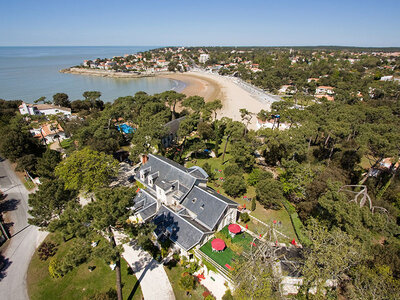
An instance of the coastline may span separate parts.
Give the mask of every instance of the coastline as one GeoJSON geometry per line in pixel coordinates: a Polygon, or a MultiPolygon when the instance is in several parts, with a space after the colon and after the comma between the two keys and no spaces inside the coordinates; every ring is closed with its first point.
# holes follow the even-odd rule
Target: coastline
{"type": "Polygon", "coordinates": [[[254,114],[249,124],[249,129],[257,130],[257,119],[255,115],[262,109],[269,111],[272,103],[279,100],[265,93],[260,97],[261,92],[258,89],[250,88],[240,81],[232,78],[219,75],[195,71],[189,71],[191,72],[170,74],[166,75],[162,74],[156,75],[158,76],[172,79],[184,82],[186,86],[181,92],[188,96],[198,95],[204,97],[206,101],[212,101],[216,99],[221,99],[223,106],[219,112],[217,118],[227,117],[231,118],[235,121],[242,121],[241,115],[239,110],[243,108],[254,114]]]}
{"type": "MultiPolygon", "coordinates": [[[[177,82],[177,86],[175,90],[188,96],[193,96],[197,95],[203,97],[206,102],[220,99],[222,103],[223,107],[217,114],[217,118],[227,117],[231,118],[235,121],[242,121],[241,115],[239,110],[245,108],[254,115],[249,124],[249,129],[257,130],[257,119],[255,115],[262,109],[269,111],[272,103],[277,99],[257,89],[238,79],[214,74],[197,71],[191,71],[183,73],[164,72],[160,73],[144,74],[136,74],[119,72],[104,70],[99,70],[76,68],[70,68],[59,71],[65,73],[116,78],[131,78],[160,77],[170,79],[177,82]]],[[[177,110],[181,109],[178,105],[177,110]]]]}
{"type": "Polygon", "coordinates": [[[90,69],[78,68],[70,67],[72,68],[63,69],[58,72],[62,73],[77,74],[82,75],[97,76],[102,77],[123,78],[139,78],[150,77],[154,77],[157,75],[155,74],[139,74],[129,73],[117,72],[110,70],[90,69]]]}

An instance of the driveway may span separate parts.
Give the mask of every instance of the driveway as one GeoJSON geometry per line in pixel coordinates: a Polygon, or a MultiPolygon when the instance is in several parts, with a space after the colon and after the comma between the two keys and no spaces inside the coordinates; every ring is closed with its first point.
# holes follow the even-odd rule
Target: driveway
{"type": "Polygon", "coordinates": [[[1,203],[1,210],[7,214],[3,214],[7,227],[11,235],[11,239],[6,249],[2,254],[5,258],[7,263],[0,275],[0,294],[2,300],[23,300],[28,299],[26,279],[28,267],[32,256],[36,248],[43,240],[48,233],[43,232],[39,232],[37,228],[28,224],[28,204],[27,202],[29,193],[16,175],[12,170],[8,160],[0,161],[0,188],[7,196],[1,203]]]}
{"type": "MultiPolygon", "coordinates": [[[[142,249],[138,246],[132,243],[128,244],[123,244],[124,252],[122,256],[129,264],[136,276],[140,284],[143,296],[145,300],[174,300],[175,298],[173,290],[167,275],[162,264],[153,259],[150,254],[142,249]]],[[[121,244],[120,240],[126,237],[122,234],[114,231],[114,235],[116,239],[117,244],[121,244]]]]}

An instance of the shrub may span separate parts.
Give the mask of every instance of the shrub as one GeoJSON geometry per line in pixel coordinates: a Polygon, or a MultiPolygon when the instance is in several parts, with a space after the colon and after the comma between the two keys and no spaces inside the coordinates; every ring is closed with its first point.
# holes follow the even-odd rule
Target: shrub
{"type": "Polygon", "coordinates": [[[210,295],[210,292],[208,291],[204,291],[202,294],[203,297],[205,298],[210,295]]]}
{"type": "Polygon", "coordinates": [[[85,300],[114,300],[118,299],[116,290],[111,288],[106,292],[99,292],[89,297],[85,297],[85,300]]]}
{"type": "Polygon", "coordinates": [[[251,211],[254,211],[256,208],[256,202],[255,198],[253,198],[251,204],[251,211]]]}
{"type": "Polygon", "coordinates": [[[215,272],[216,274],[217,270],[216,267],[215,267],[210,263],[204,259],[203,261],[203,265],[207,267],[207,275],[209,271],[215,272]]]}
{"type": "Polygon", "coordinates": [[[227,289],[225,293],[222,298],[222,300],[232,300],[234,299],[230,290],[231,289],[227,289]]]}
{"type": "Polygon", "coordinates": [[[50,260],[50,261],[48,269],[49,273],[52,278],[61,278],[64,274],[61,270],[60,262],[54,257],[50,260]]]}
{"type": "Polygon", "coordinates": [[[241,213],[240,216],[241,220],[245,223],[247,223],[250,219],[249,214],[247,213],[241,213]]]}
{"type": "Polygon", "coordinates": [[[195,281],[193,276],[191,275],[183,275],[180,280],[178,284],[181,289],[185,291],[190,291],[194,289],[195,287],[195,281]]]}
{"type": "Polygon", "coordinates": [[[188,272],[191,274],[195,273],[198,269],[199,271],[199,265],[195,262],[191,262],[188,269],[188,272]]]}
{"type": "Polygon", "coordinates": [[[206,298],[205,296],[205,300],[215,300],[215,296],[214,298],[210,293],[206,298]]]}
{"type": "Polygon", "coordinates": [[[57,246],[56,244],[49,242],[44,242],[39,246],[38,251],[38,255],[40,260],[45,261],[50,257],[54,256],[57,250],[56,246],[57,246]]]}

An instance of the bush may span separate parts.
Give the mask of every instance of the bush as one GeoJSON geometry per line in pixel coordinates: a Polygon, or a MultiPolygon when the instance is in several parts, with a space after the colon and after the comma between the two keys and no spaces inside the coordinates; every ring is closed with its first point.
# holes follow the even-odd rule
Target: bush
{"type": "Polygon", "coordinates": [[[215,296],[214,298],[210,293],[206,298],[205,296],[205,300],[215,300],[215,296]]]}
{"type": "Polygon", "coordinates": [[[246,223],[250,220],[250,217],[248,213],[240,213],[240,217],[243,222],[246,223]]]}
{"type": "Polygon", "coordinates": [[[223,187],[225,191],[229,196],[236,197],[240,196],[246,193],[247,190],[245,182],[243,176],[236,175],[232,175],[225,180],[223,184],[223,187]]]}
{"type": "Polygon", "coordinates": [[[289,201],[286,200],[282,202],[287,211],[289,215],[294,229],[299,241],[302,245],[307,246],[311,244],[310,240],[308,238],[305,233],[305,229],[303,224],[300,219],[294,207],[289,201]]]}
{"type": "Polygon", "coordinates": [[[225,176],[228,177],[235,175],[239,175],[243,174],[243,170],[236,164],[230,164],[225,168],[224,173],[225,176]]]}
{"type": "Polygon", "coordinates": [[[205,172],[209,175],[209,180],[211,181],[215,180],[215,174],[212,170],[211,165],[207,162],[205,163],[204,163],[202,167],[205,172]]]}
{"type": "Polygon", "coordinates": [[[118,299],[116,290],[111,288],[106,292],[99,292],[89,297],[85,297],[85,300],[114,300],[118,299]]]}
{"type": "Polygon", "coordinates": [[[247,182],[249,185],[254,186],[260,181],[266,179],[273,178],[272,172],[264,171],[258,168],[254,168],[248,177],[247,182]]]}
{"type": "Polygon", "coordinates": [[[232,300],[234,299],[230,290],[231,289],[227,289],[225,293],[222,298],[222,300],[232,300]]]}
{"type": "Polygon", "coordinates": [[[186,275],[183,274],[178,284],[181,289],[185,291],[190,291],[194,289],[195,287],[195,281],[193,276],[188,274],[186,275]]]}
{"type": "Polygon", "coordinates": [[[195,273],[198,269],[199,271],[199,265],[195,262],[191,262],[188,269],[188,272],[191,274],[195,273]]]}
{"type": "Polygon", "coordinates": [[[57,258],[53,257],[50,261],[48,269],[49,273],[52,278],[61,278],[64,274],[61,269],[60,261],[57,260],[57,258]]]}
{"type": "Polygon", "coordinates": [[[251,211],[254,211],[256,208],[256,201],[254,197],[251,202],[251,211]]]}
{"type": "Polygon", "coordinates": [[[57,246],[56,244],[49,242],[44,242],[39,246],[38,250],[38,254],[39,258],[41,261],[45,261],[50,257],[54,256],[57,250],[56,246],[57,246]]]}

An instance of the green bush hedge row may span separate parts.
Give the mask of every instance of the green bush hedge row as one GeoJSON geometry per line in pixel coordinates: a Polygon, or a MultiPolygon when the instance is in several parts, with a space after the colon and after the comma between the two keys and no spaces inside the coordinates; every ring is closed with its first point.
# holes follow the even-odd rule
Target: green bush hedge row
{"type": "Polygon", "coordinates": [[[306,230],[297,213],[294,207],[289,201],[286,200],[282,202],[285,208],[288,212],[293,226],[299,241],[303,246],[308,246],[312,243],[311,242],[306,235],[306,230]]]}

